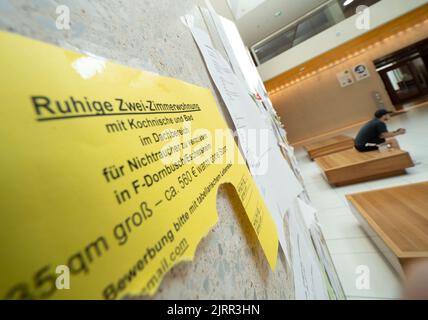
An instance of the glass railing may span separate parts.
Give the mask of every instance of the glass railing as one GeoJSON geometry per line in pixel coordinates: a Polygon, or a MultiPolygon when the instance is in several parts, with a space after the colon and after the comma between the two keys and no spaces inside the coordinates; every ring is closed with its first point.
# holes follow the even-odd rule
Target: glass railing
{"type": "Polygon", "coordinates": [[[382,0],[331,0],[314,10],[308,13],[291,24],[279,30],[260,42],[251,47],[251,52],[257,66],[269,60],[309,39],[314,36],[344,20],[356,14],[358,6],[370,6],[382,0]]]}

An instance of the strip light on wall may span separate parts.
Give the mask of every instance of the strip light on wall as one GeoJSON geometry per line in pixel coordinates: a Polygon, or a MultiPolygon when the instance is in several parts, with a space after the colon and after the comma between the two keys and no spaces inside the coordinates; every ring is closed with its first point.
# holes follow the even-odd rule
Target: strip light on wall
{"type": "MultiPolygon", "coordinates": [[[[298,77],[269,91],[269,94],[274,94],[282,90],[300,82],[301,81],[312,77],[326,70],[357,56],[362,54],[371,49],[375,47],[381,46],[384,42],[388,42],[394,38],[398,36],[402,36],[407,32],[409,32],[423,25],[424,24],[428,24],[428,18],[422,23],[417,23],[413,26],[409,27],[404,31],[401,31],[397,33],[384,38],[376,42],[371,44],[366,47],[355,51],[355,52],[351,53],[344,57],[335,61],[329,61],[329,63],[319,68],[315,71],[313,71],[304,75],[300,74],[305,70],[304,66],[299,73],[298,77]]],[[[349,0],[344,3],[349,2],[348,4],[355,0],[349,0]]]]}

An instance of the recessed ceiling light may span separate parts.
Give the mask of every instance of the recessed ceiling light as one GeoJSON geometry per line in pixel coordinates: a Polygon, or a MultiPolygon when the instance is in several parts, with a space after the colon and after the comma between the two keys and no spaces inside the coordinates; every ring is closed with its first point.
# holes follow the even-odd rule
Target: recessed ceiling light
{"type": "Polygon", "coordinates": [[[343,4],[343,6],[347,6],[353,2],[355,0],[346,0],[343,4]]]}
{"type": "Polygon", "coordinates": [[[273,14],[275,15],[273,16],[278,17],[282,15],[282,11],[278,11],[273,14]]]}

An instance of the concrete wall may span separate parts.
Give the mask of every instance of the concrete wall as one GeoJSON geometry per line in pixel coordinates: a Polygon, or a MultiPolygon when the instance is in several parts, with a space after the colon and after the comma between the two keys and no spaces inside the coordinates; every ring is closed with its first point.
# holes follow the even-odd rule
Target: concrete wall
{"type": "MultiPolygon", "coordinates": [[[[156,72],[162,75],[178,78],[197,85],[210,88],[215,98],[217,96],[198,50],[189,31],[180,21],[180,16],[193,13],[196,25],[206,28],[195,0],[105,0],[101,1],[73,0],[39,0],[35,1],[15,0],[1,0],[0,5],[0,29],[20,34],[81,52],[88,52],[128,66],[156,72]],[[71,30],[57,30],[55,26],[56,17],[55,8],[61,4],[69,6],[71,13],[71,30]]],[[[162,299],[289,299],[294,298],[294,290],[292,274],[287,268],[284,258],[281,254],[275,272],[271,272],[257,239],[234,193],[223,186],[218,194],[217,205],[219,221],[215,228],[209,232],[199,245],[194,261],[180,264],[166,275],[155,298],[162,299]]],[[[225,111],[220,99],[217,99],[219,107],[225,111]]]]}

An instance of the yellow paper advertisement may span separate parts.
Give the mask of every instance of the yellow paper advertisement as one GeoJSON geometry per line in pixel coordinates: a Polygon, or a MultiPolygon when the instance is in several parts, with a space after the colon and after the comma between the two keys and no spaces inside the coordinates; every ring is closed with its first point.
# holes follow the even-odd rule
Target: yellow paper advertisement
{"type": "Polygon", "coordinates": [[[199,242],[217,222],[216,197],[218,187],[224,183],[232,183],[235,187],[271,267],[275,268],[278,242],[275,225],[261,197],[209,90],[168,78],[114,64],[102,59],[79,54],[13,34],[0,32],[2,48],[0,52],[1,142],[0,294],[1,298],[48,299],[118,299],[130,294],[154,295],[167,271],[180,261],[192,259],[199,242]]]}

